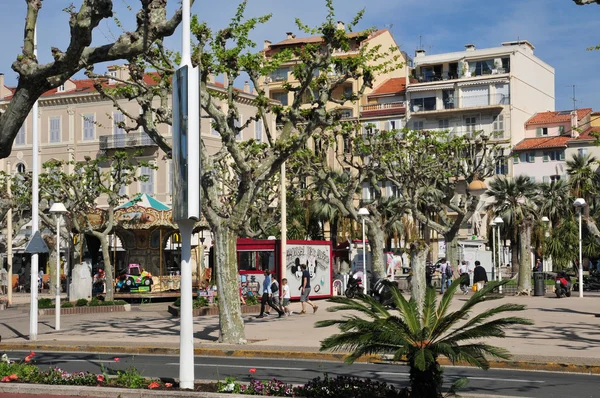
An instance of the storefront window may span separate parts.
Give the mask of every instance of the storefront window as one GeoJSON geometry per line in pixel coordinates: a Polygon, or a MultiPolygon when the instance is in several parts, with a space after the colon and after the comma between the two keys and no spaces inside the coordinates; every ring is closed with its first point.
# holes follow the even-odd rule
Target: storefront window
{"type": "Polygon", "coordinates": [[[240,271],[255,271],[274,270],[274,251],[238,251],[239,260],[238,262],[240,271]]]}

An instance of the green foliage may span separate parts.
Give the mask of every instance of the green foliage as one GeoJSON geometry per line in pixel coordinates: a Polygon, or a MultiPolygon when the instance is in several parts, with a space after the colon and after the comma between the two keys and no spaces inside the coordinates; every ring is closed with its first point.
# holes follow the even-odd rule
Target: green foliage
{"type": "Polygon", "coordinates": [[[94,297],[89,301],[88,306],[92,307],[95,306],[99,306],[103,305],[103,301],[100,300],[96,297],[94,297]]]}
{"type": "Polygon", "coordinates": [[[83,298],[79,299],[75,302],[76,307],[83,307],[88,305],[88,300],[83,298]]]}
{"type": "Polygon", "coordinates": [[[38,301],[38,308],[41,309],[45,309],[54,308],[54,305],[52,299],[48,298],[39,298],[38,301]]]}
{"type": "Polygon", "coordinates": [[[144,377],[141,374],[135,367],[130,367],[123,371],[118,371],[114,381],[115,384],[128,388],[145,388],[148,384],[148,380],[144,377]]]}
{"type": "Polygon", "coordinates": [[[245,298],[246,305],[255,305],[259,304],[258,298],[256,296],[252,295],[246,295],[245,298]]]}
{"type": "Polygon", "coordinates": [[[392,287],[393,300],[398,312],[391,312],[372,297],[362,296],[354,300],[343,297],[334,297],[331,301],[339,305],[328,308],[328,311],[352,311],[345,318],[320,321],[316,323],[317,327],[339,326],[341,333],[328,337],[321,342],[321,350],[343,350],[352,352],[345,360],[350,364],[365,354],[391,354],[394,360],[407,362],[410,368],[411,396],[428,397],[441,397],[443,378],[442,369],[437,361],[440,356],[447,357],[452,363],[463,362],[484,369],[489,369],[489,358],[509,359],[510,355],[507,350],[489,345],[480,341],[487,338],[505,337],[504,328],[514,325],[529,325],[533,323],[529,320],[511,316],[504,316],[504,312],[523,311],[526,306],[513,304],[504,304],[479,313],[475,315],[470,315],[475,305],[500,297],[489,294],[495,289],[506,282],[490,282],[481,290],[475,293],[455,312],[448,309],[460,282],[457,278],[437,303],[437,292],[432,288],[427,289],[422,316],[419,314],[415,298],[407,301],[396,287],[392,287]]]}
{"type": "Polygon", "coordinates": [[[222,393],[226,393],[239,394],[241,391],[241,384],[233,377],[227,377],[224,382],[218,381],[217,386],[217,392],[222,393]]]}
{"type": "Polygon", "coordinates": [[[198,308],[207,307],[209,304],[209,302],[207,298],[205,297],[199,297],[194,300],[193,301],[193,307],[194,309],[198,308]]]}
{"type": "Polygon", "coordinates": [[[65,302],[61,304],[61,308],[73,308],[74,306],[75,305],[71,302],[67,302],[69,301],[65,302]]]}

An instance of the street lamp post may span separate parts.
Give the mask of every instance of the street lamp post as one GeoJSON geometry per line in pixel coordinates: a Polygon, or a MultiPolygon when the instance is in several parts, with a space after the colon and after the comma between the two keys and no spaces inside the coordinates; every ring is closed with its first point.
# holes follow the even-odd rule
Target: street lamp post
{"type": "MultiPolygon", "coordinates": [[[[502,218],[498,216],[493,221],[496,225],[498,232],[497,230],[497,234],[498,242],[497,240],[498,260],[498,281],[502,281],[501,266],[502,266],[501,241],[501,236],[500,230],[501,226],[504,222],[502,218]]],[[[502,286],[499,286],[499,292],[502,293],[502,286]]]]}
{"type": "MultiPolygon", "coordinates": [[[[544,224],[545,236],[546,240],[549,236],[549,234],[548,227],[550,220],[547,216],[543,216],[541,220],[544,224]]],[[[542,271],[544,271],[545,273],[547,267],[546,263],[546,259],[545,246],[543,247],[542,260],[543,262],[542,267],[542,271]]]]}
{"type": "Polygon", "coordinates": [[[60,286],[61,288],[60,279],[60,223],[63,213],[64,215],[67,211],[63,203],[54,203],[50,209],[50,213],[54,214],[56,222],[56,233],[57,231],[56,240],[56,277],[55,300],[55,330],[60,330],[60,286]]]}
{"type": "MultiPolygon", "coordinates": [[[[496,279],[495,278],[495,275],[494,271],[496,266],[496,251],[497,251],[495,246],[497,245],[496,242],[496,223],[492,220],[493,221],[489,224],[492,228],[492,235],[493,233],[492,242],[492,280],[496,279]]],[[[498,257],[498,261],[499,263],[499,259],[498,257]]]]}
{"type": "Polygon", "coordinates": [[[367,292],[367,282],[366,259],[366,251],[365,228],[365,221],[366,217],[370,215],[369,210],[363,207],[359,209],[358,214],[362,220],[362,240],[363,262],[363,292],[366,296],[367,292]]]}
{"type": "Polygon", "coordinates": [[[579,258],[578,275],[579,297],[583,299],[583,275],[582,252],[582,208],[587,204],[583,198],[577,198],[573,204],[578,210],[579,220],[579,258]]]}

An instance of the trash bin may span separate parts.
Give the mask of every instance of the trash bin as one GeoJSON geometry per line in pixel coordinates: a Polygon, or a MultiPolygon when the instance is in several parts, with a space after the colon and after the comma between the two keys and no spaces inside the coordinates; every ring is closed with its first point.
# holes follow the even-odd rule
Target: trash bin
{"type": "Polygon", "coordinates": [[[542,272],[535,272],[533,273],[534,279],[534,296],[544,296],[545,294],[545,288],[544,273],[542,272]]]}

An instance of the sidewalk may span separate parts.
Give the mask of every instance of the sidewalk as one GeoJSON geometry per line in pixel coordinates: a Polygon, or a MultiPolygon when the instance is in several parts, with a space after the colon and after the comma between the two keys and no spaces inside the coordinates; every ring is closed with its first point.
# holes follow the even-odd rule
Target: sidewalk
{"type": "MultiPolygon", "coordinates": [[[[57,332],[53,330],[54,316],[39,316],[38,337],[37,342],[30,342],[27,337],[29,330],[29,296],[16,294],[13,301],[14,307],[0,312],[0,349],[21,349],[147,353],[176,353],[179,347],[179,319],[170,315],[167,311],[168,303],[133,305],[131,312],[82,315],[62,315],[61,320],[62,330],[57,332]]],[[[534,320],[535,325],[516,327],[508,331],[505,339],[488,339],[486,343],[506,348],[513,354],[513,361],[521,363],[511,367],[543,369],[552,363],[555,367],[551,369],[569,370],[569,364],[578,367],[578,371],[600,373],[600,296],[591,294],[583,298],[575,297],[560,299],[548,295],[544,297],[508,297],[478,305],[476,311],[506,303],[527,304],[527,310],[513,314],[534,320]]],[[[275,315],[259,320],[253,315],[245,315],[247,345],[226,345],[218,343],[218,316],[197,317],[193,320],[197,355],[264,356],[290,357],[312,359],[342,359],[340,354],[319,354],[320,341],[330,335],[337,332],[337,328],[314,328],[315,321],[342,317],[344,313],[331,313],[326,310],[333,304],[323,301],[318,302],[319,308],[316,314],[299,315],[300,303],[292,303],[292,309],[295,313],[288,317],[279,318],[275,315]]],[[[465,296],[455,296],[451,309],[457,308],[465,301],[465,296]]]]}

